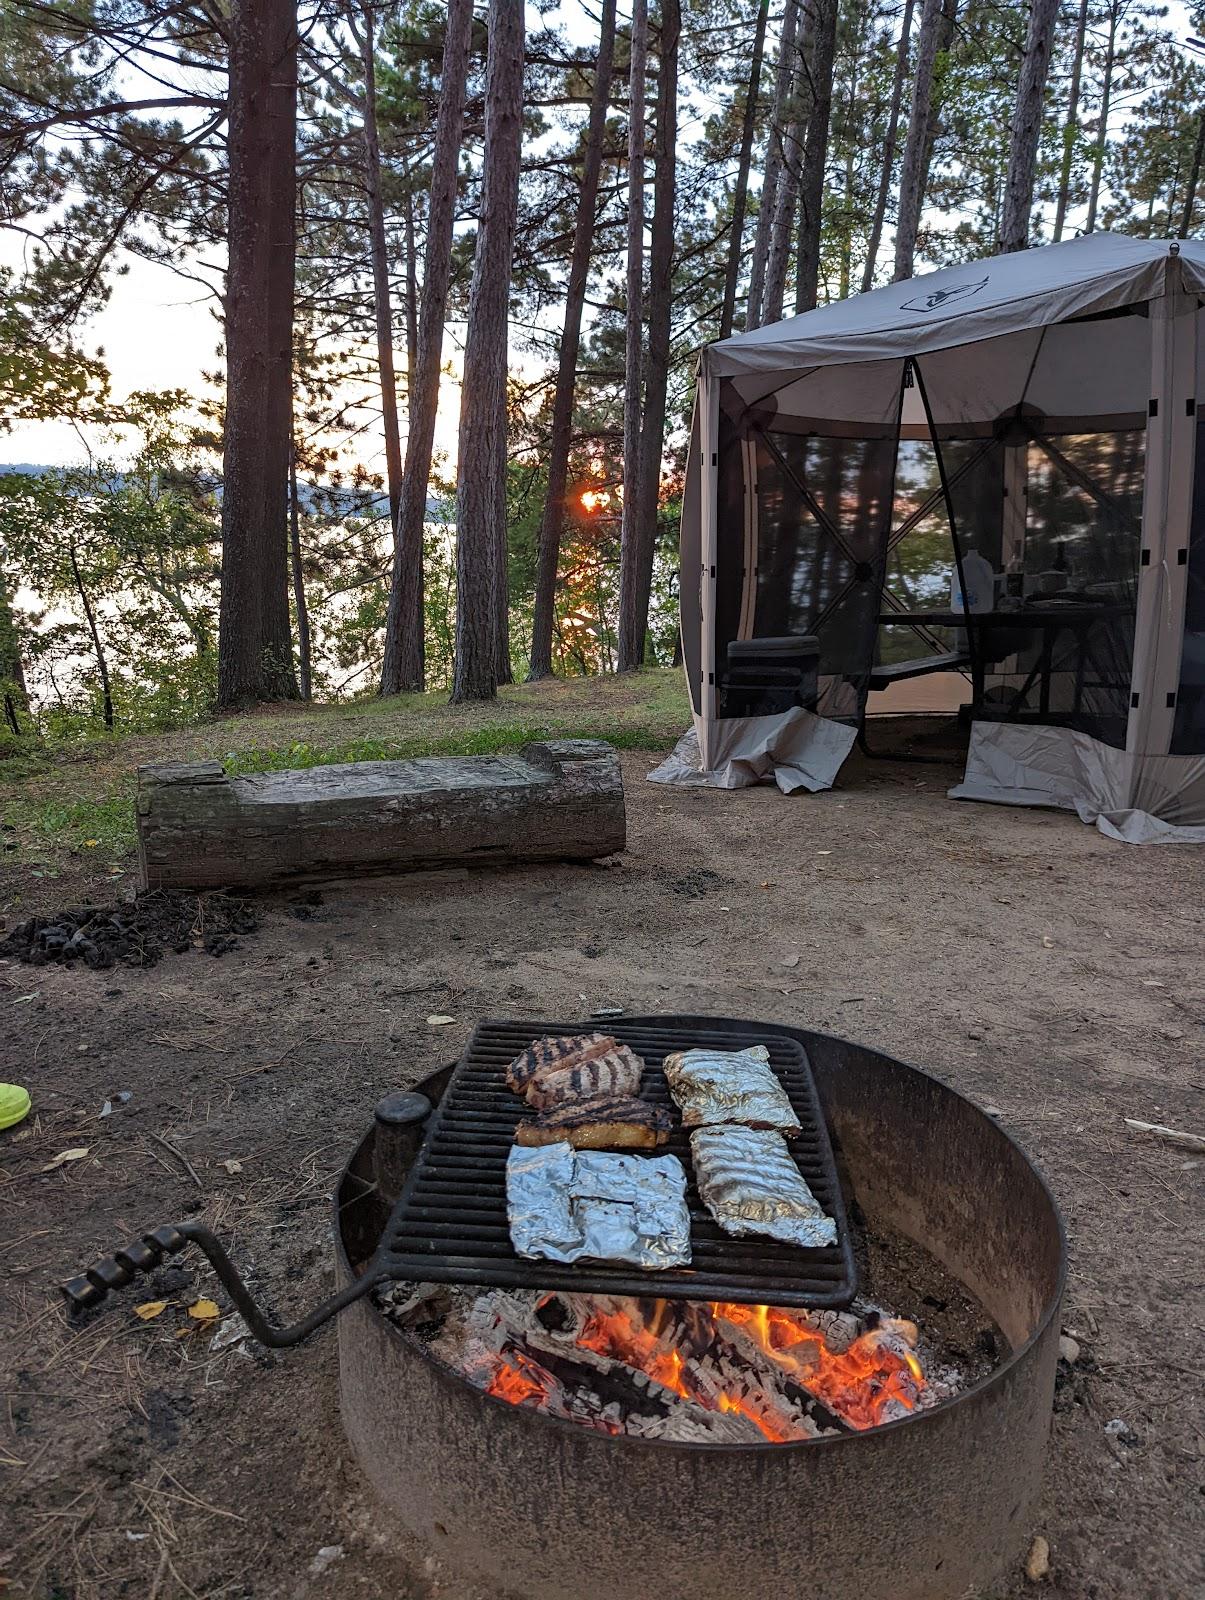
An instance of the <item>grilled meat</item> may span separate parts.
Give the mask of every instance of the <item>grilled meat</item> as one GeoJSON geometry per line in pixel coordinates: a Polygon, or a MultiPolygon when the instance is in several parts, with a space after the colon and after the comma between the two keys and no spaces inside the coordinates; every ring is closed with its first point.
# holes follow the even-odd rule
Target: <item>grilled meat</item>
{"type": "Polygon", "coordinates": [[[761,1045],[733,1052],[700,1047],[666,1056],[663,1067],[675,1102],[681,1110],[684,1127],[735,1124],[777,1130],[791,1136],[802,1130],[785,1091],[769,1065],[769,1051],[761,1045]]]}
{"type": "Polygon", "coordinates": [[[542,1112],[533,1120],[520,1122],[514,1140],[519,1146],[532,1147],[566,1141],[575,1149],[656,1149],[668,1141],[671,1123],[668,1110],[628,1096],[603,1096],[584,1100],[572,1100],[542,1112]]]}
{"type": "Polygon", "coordinates": [[[609,1035],[594,1034],[564,1038],[552,1038],[535,1041],[507,1070],[507,1084],[538,1110],[546,1110],[563,1103],[605,1096],[631,1096],[637,1092],[644,1066],[642,1059],[609,1035]]]}
{"type": "Polygon", "coordinates": [[[615,1047],[615,1040],[609,1036],[596,1033],[571,1036],[551,1036],[536,1040],[508,1066],[506,1076],[508,1087],[518,1094],[525,1094],[528,1085],[538,1072],[577,1065],[615,1047]]]}
{"type": "Polygon", "coordinates": [[[836,1223],[823,1212],[791,1156],[781,1133],[733,1125],[697,1128],[690,1137],[697,1189],[709,1212],[724,1231],[735,1236],[761,1235],[806,1248],[819,1248],[836,1242],[836,1223]]]}

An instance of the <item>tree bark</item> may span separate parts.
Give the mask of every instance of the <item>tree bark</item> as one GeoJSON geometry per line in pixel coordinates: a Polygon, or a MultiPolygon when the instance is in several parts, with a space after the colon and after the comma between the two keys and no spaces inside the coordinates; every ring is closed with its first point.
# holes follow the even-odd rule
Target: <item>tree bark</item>
{"type": "Polygon", "coordinates": [[[311,652],[311,637],[302,563],[299,524],[299,492],[295,445],[290,460],[289,488],[290,532],[290,559],[298,644],[298,661],[301,699],[309,703],[312,697],[311,652]]]}
{"type": "Polygon", "coordinates": [[[906,80],[911,29],[915,0],[906,0],[901,26],[886,129],[883,146],[882,167],[868,241],[861,286],[862,292],[868,292],[873,286],[878,254],[880,248],[894,168],[904,84],[906,80]]]}
{"type": "Polygon", "coordinates": [[[629,86],[627,267],[626,274],[624,417],[623,426],[623,494],[621,514],[618,669],[638,665],[643,636],[637,641],[637,577],[640,561],[640,470],[642,462],[641,431],[643,412],[643,314],[645,113],[648,25],[647,0],[633,0],[630,42],[629,86]]]}
{"type": "Polygon", "coordinates": [[[619,671],[640,667],[645,659],[653,569],[655,558],[670,357],[676,185],[678,60],[681,29],[680,0],[662,0],[658,48],[658,80],[653,219],[650,236],[649,287],[647,309],[647,352],[636,524],[639,539],[638,562],[634,575],[634,605],[625,609],[621,591],[619,671]],[[632,622],[630,633],[622,626],[626,614],[632,622]]]}
{"type": "Polygon", "coordinates": [[[832,106],[834,59],[838,11],[837,0],[818,0],[810,53],[810,104],[803,155],[800,189],[800,214],[799,249],[796,267],[796,314],[813,309],[817,303],[823,200],[832,106]]]}
{"type": "Polygon", "coordinates": [[[1078,118],[1089,4],[1089,0],[1081,0],[1077,24],[1067,115],[1063,130],[1059,185],[1052,239],[1056,242],[1062,239],[1070,198],[1070,191],[1075,144],[1079,126],[1078,118]]]}
{"type": "Polygon", "coordinates": [[[463,367],[457,485],[457,607],[452,702],[494,698],[497,686],[507,603],[505,588],[507,433],[507,363],[509,296],[516,226],[521,153],[524,47],[524,0],[490,0],[482,191],[474,260],[463,367]]]}
{"type": "Polygon", "coordinates": [[[297,43],[295,0],[235,0],[229,23],[229,202],[226,313],[227,384],[222,503],[222,560],[217,703],[223,708],[297,696],[289,624],[287,542],[287,487],[291,445],[292,341],[295,259],[297,43]]]}
{"type": "Polygon", "coordinates": [[[744,238],[744,228],[748,199],[748,185],[760,90],[765,38],[769,11],[769,0],[759,0],[742,127],[742,133],[730,228],[728,256],[718,338],[725,339],[732,333],[744,238]]]}
{"type": "Polygon", "coordinates": [[[1042,129],[1044,100],[1060,0],[1032,0],[1022,64],[1013,114],[1003,213],[998,253],[1009,253],[1025,249],[1028,244],[1033,203],[1038,149],[1042,129]]]}
{"type": "Polygon", "coordinates": [[[1104,160],[1107,144],[1113,77],[1116,61],[1116,44],[1121,5],[1119,0],[1111,0],[1109,8],[1109,24],[1102,85],[1099,125],[1095,146],[1087,213],[1084,232],[1090,234],[1095,231],[1104,160]]]}
{"type": "Polygon", "coordinates": [[[402,477],[402,461],[393,342],[393,317],[383,198],[381,188],[381,164],[377,115],[374,34],[372,10],[367,4],[362,11],[362,30],[352,21],[352,31],[360,48],[364,77],[364,114],[361,132],[364,150],[364,179],[367,203],[379,377],[386,462],[386,476],[391,530],[396,540],[402,477]]]}
{"type": "Polygon", "coordinates": [[[507,781],[499,783],[498,762],[491,757],[469,762],[439,757],[339,764],[227,778],[218,760],[147,765],[139,767],[136,806],[140,889],[241,887],[445,866],[458,861],[477,866],[530,860],[593,859],[623,850],[627,838],[622,775],[615,749],[600,740],[550,740],[531,743],[505,760],[507,781]]]}
{"type": "Polygon", "coordinates": [[[923,0],[917,47],[917,56],[909,120],[902,160],[896,231],[893,282],[912,277],[923,197],[934,75],[943,18],[943,0],[923,0]]]}
{"type": "Polygon", "coordinates": [[[451,254],[473,13],[472,0],[448,0],[447,17],[427,217],[427,230],[417,349],[410,392],[406,463],[396,527],[393,570],[385,634],[381,694],[391,694],[424,687],[424,606],[423,551],[427,496],[438,402],[444,329],[452,262],[451,254]]]}
{"type": "Polygon", "coordinates": [[[547,488],[539,534],[529,680],[537,680],[552,675],[552,644],[558,564],[566,510],[565,499],[582,318],[592,256],[597,203],[614,60],[616,0],[603,0],[599,45],[587,132],[566,299],[548,452],[547,488]]]}
{"type": "Polygon", "coordinates": [[[774,102],[767,139],[767,148],[751,264],[750,287],[745,330],[751,330],[763,324],[765,281],[779,184],[783,165],[783,135],[789,112],[795,64],[795,44],[799,15],[799,0],[786,0],[774,80],[774,102]]]}

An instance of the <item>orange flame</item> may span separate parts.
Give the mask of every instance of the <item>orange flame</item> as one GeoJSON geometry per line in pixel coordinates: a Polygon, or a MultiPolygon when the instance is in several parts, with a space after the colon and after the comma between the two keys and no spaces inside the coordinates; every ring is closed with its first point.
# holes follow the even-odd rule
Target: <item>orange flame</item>
{"type": "MultiPolygon", "coordinates": [[[[805,1314],[765,1305],[716,1303],[698,1309],[705,1321],[697,1338],[708,1338],[707,1313],[738,1328],[798,1386],[813,1395],[851,1427],[863,1431],[915,1409],[926,1383],[913,1347],[918,1333],[913,1323],[887,1318],[855,1339],[843,1353],[828,1348],[823,1330],[809,1321],[805,1314]]],[[[798,1437],[770,1407],[758,1408],[747,1386],[739,1393],[715,1389],[718,1368],[709,1364],[705,1378],[690,1364],[691,1339],[684,1348],[666,1340],[672,1326],[667,1303],[630,1300],[606,1309],[593,1309],[576,1338],[579,1346],[623,1363],[704,1409],[744,1415],[772,1443],[798,1437]]],[[[530,1358],[517,1352],[499,1359],[486,1391],[516,1405],[547,1403],[558,1388],[551,1374],[530,1358]]]]}
{"type": "Polygon", "coordinates": [[[499,1364],[486,1387],[486,1393],[499,1397],[514,1405],[545,1402],[553,1391],[553,1381],[550,1375],[529,1359],[517,1355],[512,1359],[499,1357],[499,1364]]]}
{"type": "Polygon", "coordinates": [[[845,1352],[837,1353],[827,1347],[823,1331],[802,1316],[779,1308],[715,1302],[712,1313],[742,1328],[758,1347],[798,1383],[854,1428],[864,1430],[891,1419],[902,1410],[914,1410],[925,1383],[922,1368],[911,1348],[917,1334],[913,1324],[890,1319],[857,1337],[845,1352]]]}

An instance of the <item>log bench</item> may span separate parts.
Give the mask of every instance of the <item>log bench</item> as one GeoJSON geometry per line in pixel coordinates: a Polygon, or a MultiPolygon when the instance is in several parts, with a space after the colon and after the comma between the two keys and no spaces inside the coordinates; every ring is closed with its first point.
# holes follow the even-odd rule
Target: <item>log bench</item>
{"type": "Polygon", "coordinates": [[[595,740],[552,740],[527,744],[518,754],[365,762],[229,777],[218,760],[140,766],[136,801],[140,889],[246,887],[455,865],[594,859],[623,850],[627,836],[621,769],[613,746],[595,740]]]}

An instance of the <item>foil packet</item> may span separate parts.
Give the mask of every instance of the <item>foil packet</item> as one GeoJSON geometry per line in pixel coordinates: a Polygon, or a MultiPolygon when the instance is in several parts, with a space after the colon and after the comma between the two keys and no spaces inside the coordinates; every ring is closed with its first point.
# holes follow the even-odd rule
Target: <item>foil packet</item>
{"type": "Polygon", "coordinates": [[[726,1233],[739,1237],[751,1235],[763,1236],[805,1248],[820,1248],[836,1243],[836,1222],[823,1211],[792,1158],[784,1137],[775,1131],[736,1126],[698,1128],[690,1137],[697,1189],[708,1211],[726,1233]]]}
{"type": "Polygon", "coordinates": [[[566,1141],[533,1148],[512,1146],[507,1163],[507,1209],[512,1244],[521,1257],[569,1263],[584,1259],[623,1263],[654,1271],[690,1263],[690,1220],[686,1202],[686,1171],[675,1156],[649,1158],[592,1151],[575,1151],[566,1141]]]}
{"type": "Polygon", "coordinates": [[[664,1061],[665,1074],[685,1127],[740,1124],[756,1128],[772,1128],[789,1135],[801,1132],[800,1123],[785,1091],[769,1066],[769,1050],[760,1045],[734,1051],[699,1048],[669,1054],[664,1061]]]}

